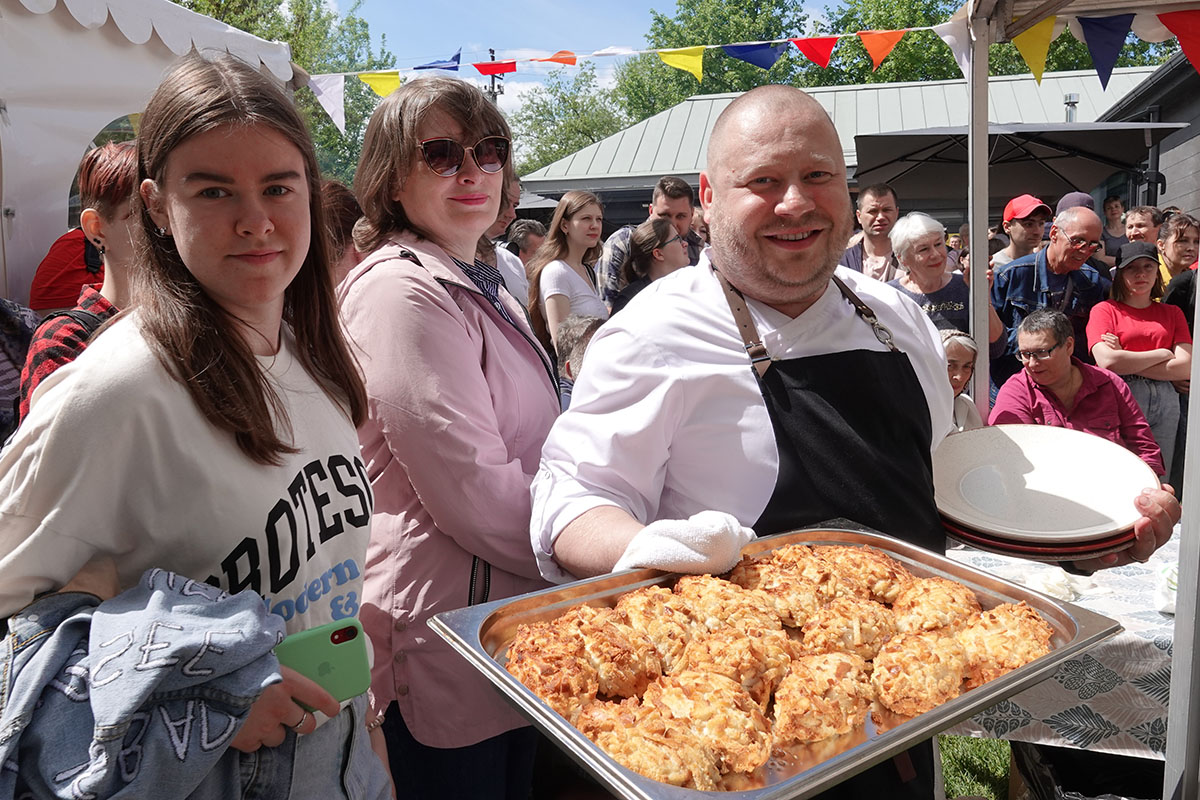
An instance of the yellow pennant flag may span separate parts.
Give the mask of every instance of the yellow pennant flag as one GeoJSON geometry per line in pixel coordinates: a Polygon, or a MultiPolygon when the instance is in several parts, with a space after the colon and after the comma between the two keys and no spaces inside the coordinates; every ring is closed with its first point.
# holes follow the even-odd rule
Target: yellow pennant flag
{"type": "Polygon", "coordinates": [[[368,72],[358,73],[357,77],[369,86],[379,97],[387,97],[401,85],[398,71],[386,71],[384,72],[368,72]]]}
{"type": "Polygon", "coordinates": [[[133,113],[128,115],[128,118],[132,127],[135,136],[139,133],[142,117],[142,113],[133,113]]]}
{"type": "Polygon", "coordinates": [[[693,47],[659,50],[658,53],[662,61],[669,66],[688,72],[694,75],[698,82],[702,82],[703,68],[703,54],[706,48],[702,45],[693,47]]]}
{"type": "Polygon", "coordinates": [[[1046,62],[1049,47],[1053,38],[1053,33],[1056,21],[1056,16],[1050,16],[1013,38],[1012,42],[1016,47],[1034,76],[1036,81],[1040,85],[1046,62]]]}

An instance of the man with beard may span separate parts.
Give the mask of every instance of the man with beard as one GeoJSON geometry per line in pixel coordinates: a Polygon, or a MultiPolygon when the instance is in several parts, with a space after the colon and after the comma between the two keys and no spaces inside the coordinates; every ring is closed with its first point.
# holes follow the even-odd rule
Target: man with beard
{"type": "Polygon", "coordinates": [[[880,183],[867,187],[860,192],[855,215],[862,230],[862,238],[846,249],[840,260],[840,264],[884,282],[894,280],[900,267],[890,241],[890,233],[899,217],[898,199],[894,190],[889,185],[880,183]]]}
{"type": "MultiPolygon", "coordinates": [[[[637,566],[714,575],[731,569],[749,539],[844,517],[940,553],[945,540],[933,499],[931,453],[951,426],[952,401],[939,334],[919,308],[892,288],[837,264],[849,231],[850,209],[842,147],[828,115],[816,101],[798,89],[773,84],[746,92],[723,110],[712,131],[700,192],[712,245],[696,269],[677,271],[651,285],[593,338],[569,409],[553,425],[532,488],[532,544],[543,576],[559,582],[637,566]]],[[[827,797],[933,797],[931,750],[926,743],[845,782],[827,797]]],[[[1168,537],[1180,505],[1165,491],[1138,501],[1144,514],[1136,557],[1143,559],[1168,537]]]]}

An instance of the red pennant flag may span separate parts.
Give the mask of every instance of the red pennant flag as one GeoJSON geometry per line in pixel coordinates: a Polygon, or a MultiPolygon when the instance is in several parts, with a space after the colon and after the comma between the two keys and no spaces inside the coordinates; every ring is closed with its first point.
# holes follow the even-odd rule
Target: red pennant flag
{"type": "Polygon", "coordinates": [[[516,72],[516,60],[506,60],[504,61],[493,61],[483,62],[472,64],[481,74],[487,76],[516,72]]]}
{"type": "Polygon", "coordinates": [[[876,70],[907,31],[902,29],[897,31],[862,31],[857,33],[871,57],[876,70]]]}
{"type": "Polygon", "coordinates": [[[1200,73],[1200,11],[1194,10],[1188,10],[1157,14],[1158,18],[1167,29],[1177,37],[1181,48],[1195,69],[1200,73]]]}
{"type": "Polygon", "coordinates": [[[569,65],[576,65],[577,61],[575,53],[567,50],[560,50],[550,57],[537,59],[532,59],[532,61],[543,62],[554,62],[569,65]]]}
{"type": "Polygon", "coordinates": [[[797,47],[797,49],[811,61],[822,68],[827,68],[833,51],[839,40],[839,37],[819,37],[789,40],[797,47]]]}

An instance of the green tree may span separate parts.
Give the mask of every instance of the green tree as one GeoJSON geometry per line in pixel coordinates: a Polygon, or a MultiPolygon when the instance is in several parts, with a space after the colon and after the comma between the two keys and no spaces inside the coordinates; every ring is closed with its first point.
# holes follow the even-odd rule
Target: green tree
{"type": "Polygon", "coordinates": [[[544,84],[531,90],[523,99],[521,107],[509,120],[518,148],[518,174],[527,174],[598,141],[625,128],[627,121],[612,92],[597,87],[594,62],[584,62],[571,78],[565,67],[553,70],[544,84]]]}
{"type": "MultiPolygon", "coordinates": [[[[710,48],[704,54],[703,81],[698,84],[693,75],[665,65],[656,54],[646,54],[626,60],[617,70],[616,96],[630,120],[639,121],[677,104],[692,95],[744,91],[762,84],[795,82],[800,70],[796,59],[786,54],[768,71],[727,55],[718,48],[710,48]]],[[[649,48],[673,48],[707,44],[724,44],[774,40],[799,35],[807,19],[801,3],[790,0],[677,0],[675,16],[668,16],[652,10],[652,23],[645,38],[649,48]]]]}
{"type": "MultiPolygon", "coordinates": [[[[266,39],[287,42],[291,49],[292,61],[311,74],[386,69],[394,65],[394,57],[386,48],[386,40],[381,36],[377,50],[372,44],[368,24],[358,14],[358,2],[340,17],[320,0],[290,0],[285,5],[271,0],[184,0],[184,6],[266,39]]],[[[323,175],[350,185],[356,168],[366,124],[379,99],[364,83],[348,75],[345,90],[346,135],[342,135],[329,119],[311,91],[305,87],[296,92],[296,102],[312,133],[323,175]]]]}

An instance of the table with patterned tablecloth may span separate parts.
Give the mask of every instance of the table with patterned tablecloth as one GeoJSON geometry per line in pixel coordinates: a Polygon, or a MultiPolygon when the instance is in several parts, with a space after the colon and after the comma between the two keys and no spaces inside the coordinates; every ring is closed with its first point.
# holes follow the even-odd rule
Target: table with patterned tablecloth
{"type": "Polygon", "coordinates": [[[948,557],[1041,591],[1046,584],[1075,593],[1068,601],[1119,621],[1125,630],[1059,667],[1053,676],[965,721],[945,733],[1006,739],[1146,758],[1165,758],[1174,617],[1160,611],[1163,570],[1178,562],[1178,527],[1176,535],[1147,562],[1101,571],[1090,577],[1068,576],[1056,567],[966,548],[949,550],[948,557]]]}

